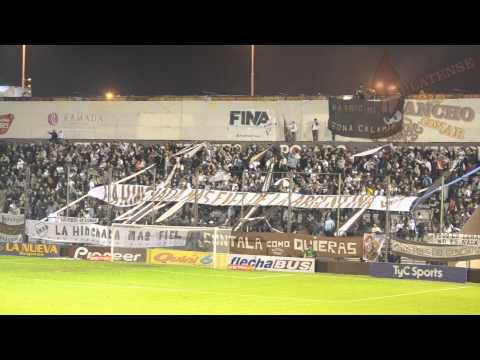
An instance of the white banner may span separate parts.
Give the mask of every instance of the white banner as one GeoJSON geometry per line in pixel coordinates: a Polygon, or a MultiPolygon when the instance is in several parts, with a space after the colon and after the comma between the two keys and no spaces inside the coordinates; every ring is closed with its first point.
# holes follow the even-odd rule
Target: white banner
{"type": "Polygon", "coordinates": [[[22,242],[22,235],[24,231],[24,215],[16,215],[0,213],[0,242],[22,242]]]}
{"type": "Polygon", "coordinates": [[[425,235],[423,241],[428,244],[451,245],[465,246],[480,247],[480,235],[475,235],[455,233],[430,233],[425,235]]]}
{"type": "Polygon", "coordinates": [[[17,215],[1,213],[0,216],[0,224],[6,225],[13,226],[23,225],[25,220],[23,215],[17,215]]]}
{"type": "Polygon", "coordinates": [[[27,233],[31,238],[46,240],[53,242],[84,244],[103,246],[110,246],[112,236],[114,239],[114,247],[137,248],[149,248],[154,247],[158,248],[185,247],[190,243],[194,246],[199,246],[198,242],[203,239],[203,229],[189,229],[177,227],[149,226],[120,225],[104,226],[94,224],[76,223],[57,223],[43,222],[35,220],[27,220],[27,233]]]}
{"type": "MultiPolygon", "coordinates": [[[[111,204],[117,206],[134,206],[145,200],[163,202],[175,202],[184,201],[190,203],[195,202],[195,189],[187,189],[158,188],[153,196],[151,191],[152,187],[135,185],[112,185],[111,204]]],[[[354,195],[302,195],[294,193],[292,197],[292,207],[296,208],[321,209],[335,209],[340,208],[344,209],[365,208],[371,210],[386,211],[386,196],[354,195]]],[[[248,193],[214,190],[197,190],[198,204],[216,206],[262,206],[281,206],[288,207],[288,193],[248,193]]],[[[390,199],[390,211],[408,212],[416,197],[395,196],[390,199]]],[[[106,202],[105,187],[101,186],[93,189],[89,192],[90,196],[106,202]]]]}

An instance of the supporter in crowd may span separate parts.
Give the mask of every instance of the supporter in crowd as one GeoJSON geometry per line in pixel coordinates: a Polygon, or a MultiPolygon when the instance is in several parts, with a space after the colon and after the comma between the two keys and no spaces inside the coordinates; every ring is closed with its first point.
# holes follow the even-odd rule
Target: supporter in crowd
{"type": "MultiPolygon", "coordinates": [[[[342,177],[341,195],[385,195],[385,176],[391,176],[391,195],[417,196],[422,190],[439,183],[441,175],[451,170],[446,182],[462,175],[480,165],[477,147],[422,147],[404,146],[384,149],[370,156],[352,158],[352,155],[363,150],[338,146],[292,146],[292,152],[285,152],[278,146],[252,144],[243,146],[221,145],[210,145],[189,158],[179,160],[179,168],[171,179],[170,187],[191,188],[195,174],[198,174],[198,188],[203,189],[261,192],[267,175],[267,170],[272,163],[274,172],[270,192],[289,192],[288,172],[293,169],[293,192],[304,194],[327,195],[339,194],[338,173],[342,177]],[[251,162],[252,157],[266,150],[265,154],[251,162]]],[[[30,218],[41,219],[66,205],[67,186],[70,190],[70,201],[75,200],[93,188],[107,183],[108,167],[113,168],[113,182],[128,176],[154,163],[154,168],[131,180],[129,184],[152,185],[155,178],[157,184],[163,182],[176,164],[172,155],[183,149],[186,145],[174,144],[100,143],[72,143],[67,141],[42,143],[0,143],[0,190],[3,201],[2,212],[8,213],[12,204],[23,211],[26,198],[25,188],[26,170],[30,169],[31,177],[30,218]],[[67,182],[68,167],[70,176],[67,182]]],[[[472,176],[448,188],[446,196],[445,227],[457,232],[471,216],[480,200],[480,176],[472,176]]],[[[331,233],[331,221],[335,232],[336,209],[293,209],[293,231],[314,234],[331,233]]],[[[214,207],[199,204],[199,226],[232,226],[238,223],[242,212],[240,207],[214,207]]],[[[252,217],[263,217],[268,220],[249,225],[251,231],[269,231],[273,228],[283,232],[287,231],[288,212],[286,207],[264,208],[258,210],[252,217]]],[[[69,209],[69,216],[90,216],[107,222],[108,206],[95,199],[88,198],[69,209]]],[[[385,213],[368,211],[348,232],[369,232],[375,223],[384,223],[385,213]]],[[[168,225],[192,226],[194,217],[193,204],[186,204],[180,211],[166,221],[168,225]]],[[[437,192],[422,205],[433,210],[432,230],[438,232],[440,196],[437,192]]],[[[340,214],[340,227],[352,216],[356,209],[341,209],[340,214]]],[[[402,229],[392,226],[392,232],[415,234],[404,217],[402,229]]],[[[110,220],[128,209],[112,208],[110,220]]],[[[146,218],[150,223],[169,207],[146,218]]],[[[244,207],[244,216],[250,208],[244,207]]]]}

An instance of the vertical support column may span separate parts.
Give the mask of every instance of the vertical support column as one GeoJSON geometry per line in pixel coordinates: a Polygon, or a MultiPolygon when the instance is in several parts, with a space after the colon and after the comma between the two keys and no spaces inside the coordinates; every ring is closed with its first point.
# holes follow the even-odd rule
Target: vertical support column
{"type": "MultiPolygon", "coordinates": [[[[155,165],[153,175],[153,193],[155,193],[156,189],[156,179],[157,169],[157,165],[155,165]]],[[[152,211],[151,219],[151,223],[153,226],[154,222],[155,216],[155,211],[152,211]]]]}
{"type": "MultiPolygon", "coordinates": [[[[341,173],[339,173],[338,176],[338,196],[342,195],[341,194],[342,182],[341,173]]],[[[340,227],[340,207],[337,205],[337,225],[336,230],[338,233],[338,231],[340,227]]],[[[337,200],[337,204],[340,203],[337,200]]]]}
{"type": "Polygon", "coordinates": [[[168,177],[168,168],[169,158],[167,154],[165,154],[164,169],[165,178],[168,177]]]}
{"type": "Polygon", "coordinates": [[[386,249],[386,257],[385,262],[388,262],[388,258],[390,253],[390,240],[391,235],[390,222],[390,175],[387,175],[386,180],[386,200],[387,198],[386,205],[386,226],[385,224],[386,240],[387,244],[386,249]]]}
{"type": "Polygon", "coordinates": [[[293,172],[291,169],[289,172],[289,185],[288,204],[288,228],[287,232],[290,233],[292,232],[292,202],[291,197],[292,199],[293,185],[293,172]]]}
{"type": "Polygon", "coordinates": [[[444,201],[445,203],[444,194],[444,177],[442,174],[441,180],[441,184],[440,203],[440,231],[438,232],[442,233],[444,228],[444,201]]]}
{"type": "Polygon", "coordinates": [[[217,241],[218,231],[218,227],[215,227],[214,230],[213,248],[213,268],[216,269],[217,263],[216,259],[217,255],[217,241]]]}
{"type": "Polygon", "coordinates": [[[111,219],[112,205],[110,204],[112,199],[111,198],[111,193],[112,175],[112,168],[111,165],[108,169],[107,175],[108,191],[108,224],[110,227],[111,223],[111,219]]]}
{"type": "MultiPolygon", "coordinates": [[[[242,179],[240,191],[244,192],[243,188],[246,180],[246,176],[247,170],[245,169],[242,174],[242,179]]],[[[245,192],[242,197],[241,210],[241,219],[245,218],[244,217],[244,206],[245,192]]]]}
{"type": "MultiPolygon", "coordinates": [[[[70,165],[67,165],[66,178],[66,189],[67,205],[70,204],[70,184],[69,186],[70,179],[70,165]]],[[[67,207],[66,212],[66,216],[69,217],[69,207],[67,207]]]]}
{"type": "Polygon", "coordinates": [[[192,182],[195,187],[194,192],[195,196],[194,203],[194,226],[198,226],[199,215],[198,212],[198,169],[195,172],[193,181],[192,182]]]}
{"type": "MultiPolygon", "coordinates": [[[[107,214],[108,218],[108,226],[112,226],[111,219],[111,217],[112,205],[110,204],[111,200],[111,193],[112,173],[112,168],[111,165],[108,169],[107,176],[107,192],[108,210],[107,214]]],[[[111,244],[111,262],[114,262],[114,240],[115,238],[114,231],[112,231],[111,244]]]]}
{"type": "Polygon", "coordinates": [[[23,92],[25,88],[26,70],[26,45],[22,45],[22,75],[21,84],[22,90],[23,92]]]}
{"type": "Polygon", "coordinates": [[[250,96],[255,96],[255,45],[251,45],[251,87],[250,96]]]}
{"type": "MultiPolygon", "coordinates": [[[[24,214],[24,231],[25,239],[27,239],[27,235],[26,224],[28,218],[30,214],[30,195],[31,191],[30,187],[31,181],[31,170],[29,165],[26,166],[25,184],[24,189],[25,193],[24,214]]],[[[24,242],[26,241],[21,241],[24,242]]]]}

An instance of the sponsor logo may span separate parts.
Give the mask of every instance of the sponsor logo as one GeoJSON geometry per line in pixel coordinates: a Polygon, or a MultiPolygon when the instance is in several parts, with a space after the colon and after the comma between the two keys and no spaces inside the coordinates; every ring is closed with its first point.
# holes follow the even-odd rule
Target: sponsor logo
{"type": "Polygon", "coordinates": [[[49,125],[54,126],[56,126],[58,124],[59,120],[58,114],[56,113],[50,113],[48,116],[48,121],[49,125]]]}
{"type": "Polygon", "coordinates": [[[114,252],[112,257],[111,251],[108,251],[107,248],[102,249],[102,248],[89,249],[88,247],[77,247],[73,255],[73,258],[78,259],[83,259],[95,261],[111,261],[113,256],[113,261],[137,262],[141,262],[145,255],[133,249],[127,249],[130,251],[124,251],[114,252]]]}
{"type": "Polygon", "coordinates": [[[47,256],[52,257],[59,257],[59,248],[57,245],[43,244],[7,243],[0,247],[0,252],[5,255],[31,256],[43,257],[47,256]]]}
{"type": "Polygon", "coordinates": [[[106,262],[112,261],[112,257],[110,256],[92,256],[87,260],[94,261],[108,261],[106,262]]]}
{"type": "Polygon", "coordinates": [[[463,268],[455,268],[443,266],[429,265],[416,265],[402,264],[380,263],[369,263],[369,276],[399,279],[409,279],[418,280],[439,281],[466,283],[467,280],[467,269],[463,268]]]}
{"type": "Polygon", "coordinates": [[[260,126],[268,124],[271,120],[267,112],[265,111],[230,111],[230,125],[235,126],[260,126]]]}
{"type": "Polygon", "coordinates": [[[233,269],[240,267],[251,267],[256,270],[283,271],[314,272],[314,261],[311,259],[285,258],[279,258],[259,256],[255,257],[249,256],[244,256],[232,255],[230,260],[229,267],[233,269]]]}
{"type": "Polygon", "coordinates": [[[45,223],[41,222],[36,224],[35,225],[34,227],[36,235],[40,236],[38,237],[43,237],[43,236],[47,235],[48,231],[48,225],[45,223]]]}
{"type": "Polygon", "coordinates": [[[62,120],[62,123],[85,123],[98,124],[103,123],[104,119],[103,120],[103,115],[94,113],[84,113],[80,112],[76,113],[61,113],[53,112],[48,115],[47,120],[50,126],[54,126],[58,125],[62,120]]]}
{"type": "Polygon", "coordinates": [[[443,279],[443,272],[440,268],[422,269],[415,266],[408,266],[393,265],[394,271],[394,276],[400,278],[408,277],[412,277],[418,279],[443,279]]]}
{"type": "Polygon", "coordinates": [[[0,114],[0,135],[6,134],[8,131],[14,119],[14,115],[10,113],[11,114],[0,114]]]}
{"type": "MultiPolygon", "coordinates": [[[[268,111],[230,111],[229,126],[237,128],[250,129],[262,129],[265,131],[265,135],[269,136],[272,132],[273,122],[272,117],[268,111]]],[[[241,134],[237,133],[235,137],[260,137],[260,134],[241,134]]]]}
{"type": "Polygon", "coordinates": [[[189,255],[177,256],[174,254],[169,252],[165,252],[163,253],[159,253],[154,256],[154,261],[160,263],[167,264],[165,263],[170,263],[195,264],[199,260],[199,256],[189,255]]]}

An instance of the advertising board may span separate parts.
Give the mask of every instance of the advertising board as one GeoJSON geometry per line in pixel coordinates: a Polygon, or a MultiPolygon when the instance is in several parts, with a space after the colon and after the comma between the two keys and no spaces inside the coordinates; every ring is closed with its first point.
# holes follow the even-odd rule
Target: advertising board
{"type": "Polygon", "coordinates": [[[53,244],[43,244],[21,243],[14,243],[9,242],[5,243],[0,243],[0,255],[26,256],[37,257],[60,257],[60,246],[53,244]]]}
{"type": "MultiPolygon", "coordinates": [[[[84,246],[67,246],[65,252],[67,257],[75,259],[94,260],[98,260],[102,259],[111,260],[112,256],[110,247],[84,246]]],[[[115,261],[146,263],[147,259],[147,249],[129,248],[114,248],[113,259],[115,261]]]]}
{"type": "Polygon", "coordinates": [[[239,267],[248,266],[257,271],[289,272],[311,273],[315,272],[315,259],[309,258],[276,257],[272,256],[242,255],[240,254],[229,254],[229,268],[234,269],[239,267]]]}
{"type": "Polygon", "coordinates": [[[463,268],[456,268],[443,266],[429,265],[394,264],[390,263],[371,263],[369,266],[369,276],[378,277],[400,279],[406,279],[453,282],[464,283],[467,281],[467,269],[463,268]]]}
{"type": "Polygon", "coordinates": [[[221,254],[217,253],[215,260],[214,255],[210,252],[183,251],[179,250],[163,249],[148,249],[147,254],[149,264],[158,265],[181,265],[188,266],[211,267],[222,268],[226,268],[228,258],[228,254],[221,254]]]}

